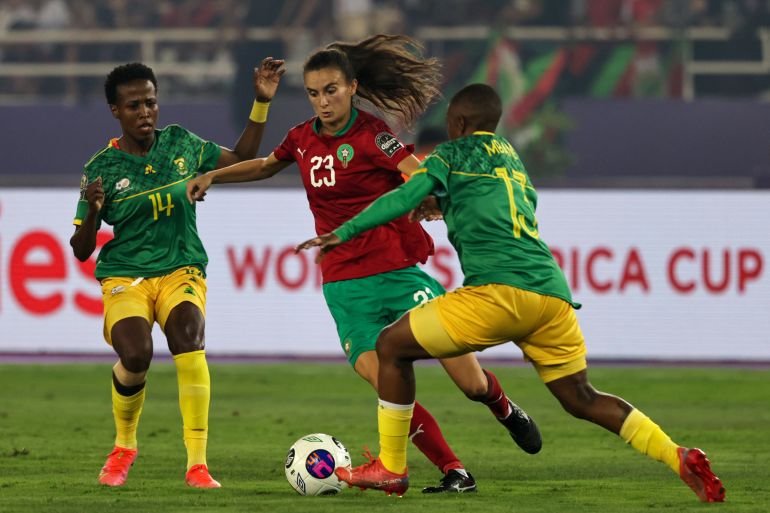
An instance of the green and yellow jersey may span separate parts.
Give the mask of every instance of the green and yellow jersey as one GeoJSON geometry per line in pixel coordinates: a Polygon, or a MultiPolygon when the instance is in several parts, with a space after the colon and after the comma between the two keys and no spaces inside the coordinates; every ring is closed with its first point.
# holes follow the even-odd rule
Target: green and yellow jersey
{"type": "Polygon", "coordinates": [[[178,125],[170,125],[155,132],[155,143],[146,156],[136,156],[120,150],[115,139],[111,140],[108,146],[92,157],[85,166],[81,183],[81,194],[74,221],[79,226],[89,210],[84,195],[86,186],[101,176],[105,197],[104,205],[99,214],[99,220],[113,226],[114,236],[101,250],[97,258],[95,277],[99,279],[118,276],[141,277],[153,277],[167,274],[181,267],[191,265],[200,268],[204,273],[208,258],[197,232],[195,205],[190,205],[186,198],[186,182],[198,173],[214,169],[222,149],[216,144],[202,139],[178,125]]]}
{"type": "Polygon", "coordinates": [[[458,254],[465,277],[464,285],[482,285],[492,283],[501,283],[543,294],[558,297],[572,303],[571,293],[565,278],[548,247],[540,238],[535,216],[537,194],[516,151],[506,139],[489,132],[477,132],[471,135],[440,144],[420,166],[436,183],[434,193],[438,198],[448,229],[448,237],[458,254]]]}
{"type": "Polygon", "coordinates": [[[476,132],[471,135],[443,143],[427,156],[409,181],[398,189],[381,197],[367,209],[334,231],[343,240],[347,240],[381,220],[417,206],[426,194],[437,196],[448,230],[448,238],[457,252],[465,278],[464,285],[473,286],[497,283],[563,299],[577,308],[564,275],[547,246],[540,238],[536,218],[537,194],[517,153],[508,141],[490,132],[476,132]]]}

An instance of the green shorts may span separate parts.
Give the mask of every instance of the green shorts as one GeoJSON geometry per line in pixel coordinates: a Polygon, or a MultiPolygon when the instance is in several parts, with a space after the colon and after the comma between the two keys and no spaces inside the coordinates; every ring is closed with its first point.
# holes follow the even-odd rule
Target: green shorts
{"type": "Polygon", "coordinates": [[[416,266],[405,268],[362,278],[327,283],[323,285],[323,293],[329,309],[335,321],[340,342],[350,364],[354,366],[360,354],[364,352],[374,350],[377,338],[382,329],[395,321],[412,308],[446,292],[443,286],[432,277],[416,266]]]}

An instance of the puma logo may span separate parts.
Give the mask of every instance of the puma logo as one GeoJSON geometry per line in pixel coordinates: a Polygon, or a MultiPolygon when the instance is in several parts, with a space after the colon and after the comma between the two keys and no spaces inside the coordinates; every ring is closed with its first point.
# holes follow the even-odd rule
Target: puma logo
{"type": "Polygon", "coordinates": [[[299,153],[301,158],[304,158],[304,153],[306,152],[306,148],[305,150],[300,150],[302,149],[297,148],[297,152],[299,153]]]}
{"type": "Polygon", "coordinates": [[[409,440],[413,442],[415,437],[425,432],[422,428],[424,424],[419,424],[413,433],[408,436],[409,440]]]}

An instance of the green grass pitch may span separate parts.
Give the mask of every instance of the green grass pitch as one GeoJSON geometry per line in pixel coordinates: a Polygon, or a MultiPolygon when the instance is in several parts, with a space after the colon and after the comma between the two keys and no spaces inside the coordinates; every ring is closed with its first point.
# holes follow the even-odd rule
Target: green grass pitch
{"type": "Polygon", "coordinates": [[[355,464],[362,464],[361,447],[377,448],[375,393],[344,364],[212,365],[212,400],[209,441],[209,467],[224,488],[205,491],[189,489],[183,483],[185,460],[174,367],[166,363],[156,363],[149,374],[147,399],[139,429],[140,454],[124,488],[110,489],[98,486],[95,478],[113,442],[109,364],[0,365],[0,512],[37,512],[210,512],[215,511],[326,512],[337,511],[460,512],[687,512],[691,511],[770,512],[770,371],[760,369],[621,367],[592,367],[590,373],[595,387],[622,396],[653,418],[677,443],[704,448],[727,489],[727,503],[704,505],[668,468],[635,452],[613,434],[564,413],[529,367],[493,367],[509,395],[537,419],[545,441],[543,451],[533,457],[520,451],[482,405],[466,400],[437,365],[419,365],[417,371],[418,399],[435,415],[452,447],[478,481],[479,493],[456,496],[423,496],[419,490],[441,476],[412,445],[409,454],[412,489],[401,500],[375,491],[346,490],[334,497],[298,497],[285,481],[283,463],[290,443],[304,434],[326,431],[346,443],[355,464]]]}

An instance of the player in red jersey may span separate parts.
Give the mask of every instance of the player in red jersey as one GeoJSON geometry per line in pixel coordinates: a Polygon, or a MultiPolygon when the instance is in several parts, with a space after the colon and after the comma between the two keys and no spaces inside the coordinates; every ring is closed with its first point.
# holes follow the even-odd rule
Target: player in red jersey
{"type": "MultiPolygon", "coordinates": [[[[409,175],[417,169],[419,161],[381,119],[353,106],[356,95],[387,114],[396,116],[408,127],[437,95],[441,78],[437,60],[420,56],[418,44],[404,36],[376,35],[356,43],[334,43],[310,56],[304,66],[304,85],[316,116],[290,129],[282,143],[268,157],[248,161],[199,176],[187,184],[188,200],[201,200],[212,183],[246,182],[269,178],[296,161],[299,168],[318,234],[327,233],[363,210],[371,201],[403,184],[402,173],[409,175]]],[[[322,261],[323,291],[347,358],[358,374],[378,390],[378,362],[374,346],[379,332],[409,309],[445,292],[439,283],[416,266],[433,254],[433,241],[420,225],[404,216],[371,231],[332,252],[322,261]]],[[[452,378],[469,399],[485,403],[521,448],[532,455],[540,450],[541,440],[537,426],[525,412],[507,398],[494,374],[482,368],[471,354],[440,361],[452,378]]],[[[438,486],[423,489],[425,493],[474,491],[477,485],[445,441],[437,423],[428,411],[416,402],[410,428],[410,439],[445,475],[438,486]]]]}

